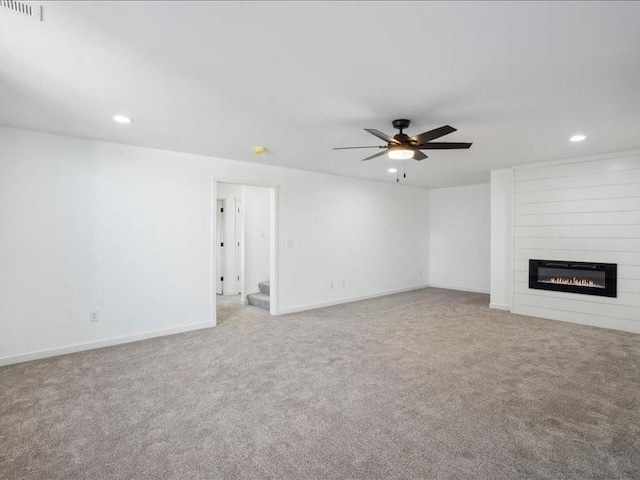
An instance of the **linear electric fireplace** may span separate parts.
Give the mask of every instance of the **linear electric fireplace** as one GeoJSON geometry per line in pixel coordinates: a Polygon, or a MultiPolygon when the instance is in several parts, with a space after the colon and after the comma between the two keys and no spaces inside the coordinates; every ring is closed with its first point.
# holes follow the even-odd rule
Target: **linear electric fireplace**
{"type": "Polygon", "coordinates": [[[617,297],[617,264],[545,260],[529,259],[529,288],[612,297],[617,297]]]}

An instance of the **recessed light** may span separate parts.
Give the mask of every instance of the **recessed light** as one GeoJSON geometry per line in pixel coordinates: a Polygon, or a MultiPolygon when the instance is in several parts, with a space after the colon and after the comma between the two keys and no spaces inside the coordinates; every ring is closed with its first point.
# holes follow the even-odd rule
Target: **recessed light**
{"type": "Polygon", "coordinates": [[[575,134],[577,135],[573,135],[570,139],[571,142],[580,142],[586,139],[587,138],[586,135],[580,134],[575,134]]]}
{"type": "Polygon", "coordinates": [[[130,124],[132,121],[132,119],[126,116],[122,115],[116,115],[112,117],[112,118],[114,122],[122,124],[130,124]]]}
{"type": "Polygon", "coordinates": [[[262,154],[266,152],[266,147],[262,146],[254,146],[253,148],[253,152],[256,154],[262,154]]]}
{"type": "Polygon", "coordinates": [[[388,172],[391,173],[395,173],[397,172],[397,168],[392,167],[388,169],[388,172]]]}

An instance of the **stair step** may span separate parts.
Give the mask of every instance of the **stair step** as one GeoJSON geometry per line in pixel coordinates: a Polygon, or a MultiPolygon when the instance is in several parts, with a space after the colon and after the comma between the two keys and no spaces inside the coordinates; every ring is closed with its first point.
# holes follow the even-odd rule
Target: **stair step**
{"type": "Polygon", "coordinates": [[[270,310],[270,295],[263,293],[253,293],[247,295],[247,299],[249,304],[263,309],[270,310]]]}
{"type": "Polygon", "coordinates": [[[264,294],[270,295],[270,281],[264,281],[266,282],[261,282],[258,284],[260,292],[264,294]]]}

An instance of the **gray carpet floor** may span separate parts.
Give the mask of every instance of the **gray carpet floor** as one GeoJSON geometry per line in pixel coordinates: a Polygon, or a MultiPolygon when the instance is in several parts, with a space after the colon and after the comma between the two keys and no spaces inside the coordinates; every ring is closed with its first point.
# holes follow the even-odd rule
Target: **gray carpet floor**
{"type": "Polygon", "coordinates": [[[608,479],[640,479],[640,335],[519,316],[487,309],[488,296],[437,289],[427,289],[275,318],[255,307],[242,307],[231,301],[219,310],[220,326],[210,329],[0,368],[0,479],[608,479]]]}

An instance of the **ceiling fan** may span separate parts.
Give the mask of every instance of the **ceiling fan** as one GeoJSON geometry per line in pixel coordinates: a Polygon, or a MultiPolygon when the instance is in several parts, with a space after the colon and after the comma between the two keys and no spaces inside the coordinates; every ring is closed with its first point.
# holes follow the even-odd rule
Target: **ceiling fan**
{"type": "Polygon", "coordinates": [[[428,157],[420,150],[465,149],[471,148],[472,143],[452,142],[433,142],[431,141],[456,131],[456,129],[447,125],[410,137],[402,131],[409,127],[410,120],[404,119],[397,119],[392,122],[394,128],[398,129],[400,132],[392,137],[378,130],[366,128],[364,130],[381,139],[387,142],[387,146],[336,147],[332,150],[368,148],[377,148],[385,150],[363,159],[362,161],[370,160],[388,153],[389,158],[395,160],[409,160],[407,159],[422,160],[428,157]]]}

